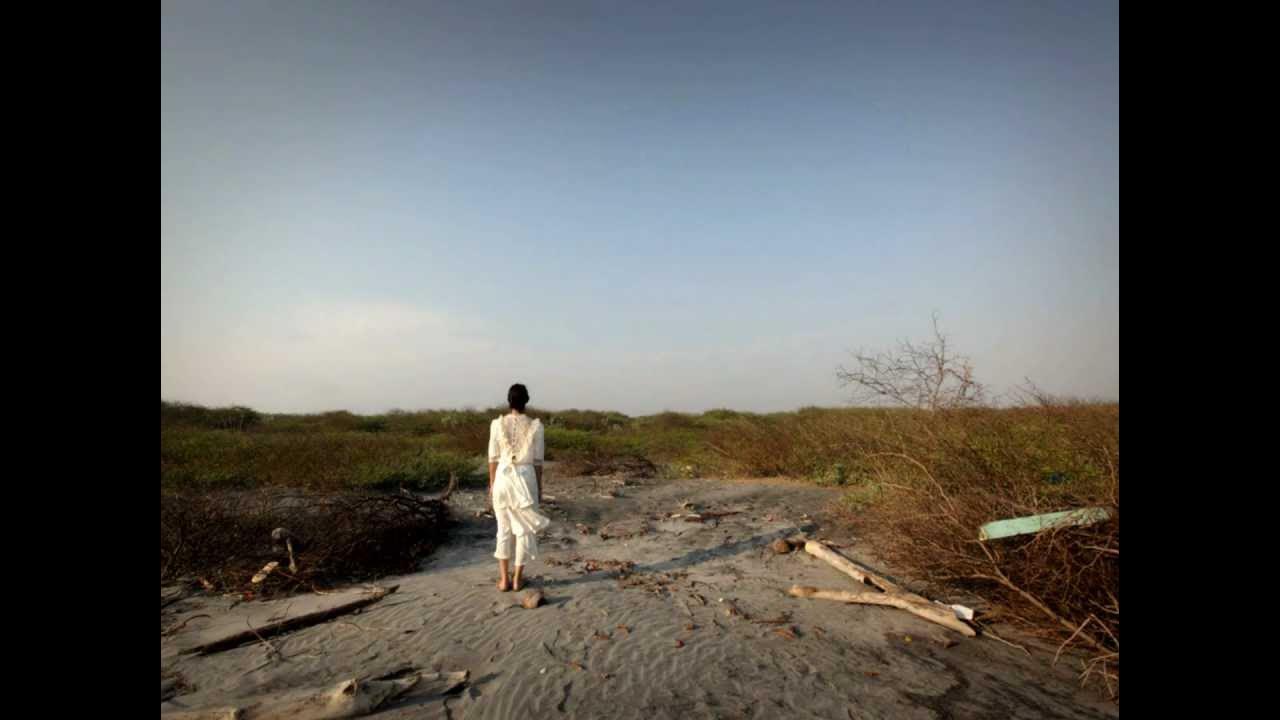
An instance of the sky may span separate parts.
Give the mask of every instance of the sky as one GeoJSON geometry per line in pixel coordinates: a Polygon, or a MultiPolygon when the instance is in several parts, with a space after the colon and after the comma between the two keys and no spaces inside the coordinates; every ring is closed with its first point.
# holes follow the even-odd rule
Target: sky
{"type": "Polygon", "coordinates": [[[381,411],[503,404],[510,383],[525,382],[538,407],[612,409],[633,414],[718,408],[764,411],[847,404],[850,393],[835,377],[851,352],[929,336],[931,314],[997,395],[1028,379],[1054,393],[1119,401],[1119,3],[1075,2],[317,2],[162,2],[161,175],[161,399],[217,406],[239,404],[270,412],[381,411]]]}

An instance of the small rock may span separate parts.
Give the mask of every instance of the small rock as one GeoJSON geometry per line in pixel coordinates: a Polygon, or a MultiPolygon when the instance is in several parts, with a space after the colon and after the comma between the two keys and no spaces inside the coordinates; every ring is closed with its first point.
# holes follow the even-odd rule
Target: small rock
{"type": "Polygon", "coordinates": [[[783,554],[790,553],[793,549],[792,545],[786,540],[778,537],[771,545],[771,547],[776,554],[783,554]]]}
{"type": "Polygon", "coordinates": [[[521,600],[522,606],[527,609],[533,609],[542,604],[544,597],[541,590],[530,590],[524,594],[521,600]]]}

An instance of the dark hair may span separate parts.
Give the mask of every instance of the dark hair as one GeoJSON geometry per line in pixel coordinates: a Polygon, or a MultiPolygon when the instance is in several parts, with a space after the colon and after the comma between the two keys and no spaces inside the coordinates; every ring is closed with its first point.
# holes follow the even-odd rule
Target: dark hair
{"type": "Polygon", "coordinates": [[[510,408],[524,413],[525,408],[529,401],[530,397],[527,388],[522,384],[517,383],[512,385],[509,390],[507,398],[510,408]]]}

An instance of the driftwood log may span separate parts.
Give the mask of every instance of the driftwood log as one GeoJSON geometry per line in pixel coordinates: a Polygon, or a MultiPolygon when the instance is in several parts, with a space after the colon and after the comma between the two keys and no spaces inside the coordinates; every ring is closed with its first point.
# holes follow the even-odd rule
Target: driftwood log
{"type": "Polygon", "coordinates": [[[386,596],[397,591],[399,585],[385,588],[380,588],[357,599],[318,611],[287,618],[239,633],[185,649],[180,654],[195,654],[206,655],[234,648],[252,642],[263,641],[267,638],[324,622],[335,617],[350,613],[382,600],[386,596]]]}
{"type": "Polygon", "coordinates": [[[819,542],[808,539],[804,545],[805,551],[826,562],[861,583],[872,585],[885,593],[898,592],[907,592],[895,584],[865,569],[858,566],[843,556],[819,542]]]}
{"type": "Polygon", "coordinates": [[[908,596],[895,593],[884,593],[871,590],[858,592],[831,590],[821,590],[816,588],[796,585],[790,589],[790,594],[795,597],[831,600],[846,603],[895,607],[954,630],[969,637],[976,636],[976,631],[957,617],[949,607],[925,601],[912,599],[908,596]]]}
{"type": "Polygon", "coordinates": [[[816,541],[810,540],[805,543],[805,550],[861,583],[874,587],[858,592],[823,590],[805,586],[793,586],[789,593],[795,597],[821,599],[850,603],[896,607],[970,637],[976,636],[975,629],[958,618],[950,607],[929,601],[862,567],[816,541]]]}

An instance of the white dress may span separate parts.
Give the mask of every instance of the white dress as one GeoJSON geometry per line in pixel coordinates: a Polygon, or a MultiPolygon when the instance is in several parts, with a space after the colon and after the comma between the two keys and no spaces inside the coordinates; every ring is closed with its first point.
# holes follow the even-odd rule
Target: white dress
{"type": "Polygon", "coordinates": [[[497,524],[497,547],[494,556],[499,559],[510,559],[514,552],[516,565],[524,565],[526,560],[537,558],[536,534],[550,525],[550,519],[538,512],[538,486],[535,466],[542,466],[544,453],[544,435],[542,423],[525,415],[512,413],[497,418],[491,423],[488,454],[490,463],[498,463],[492,493],[493,508],[497,524]]]}

